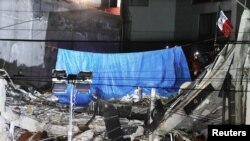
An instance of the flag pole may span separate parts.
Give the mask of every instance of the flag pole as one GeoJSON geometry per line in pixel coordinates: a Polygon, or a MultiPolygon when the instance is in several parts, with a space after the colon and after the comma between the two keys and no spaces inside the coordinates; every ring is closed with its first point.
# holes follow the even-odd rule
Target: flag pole
{"type": "Polygon", "coordinates": [[[216,15],[215,29],[215,33],[214,44],[214,52],[217,47],[217,27],[218,29],[217,25],[219,16],[220,8],[221,10],[220,5],[219,3],[218,9],[216,15]]]}

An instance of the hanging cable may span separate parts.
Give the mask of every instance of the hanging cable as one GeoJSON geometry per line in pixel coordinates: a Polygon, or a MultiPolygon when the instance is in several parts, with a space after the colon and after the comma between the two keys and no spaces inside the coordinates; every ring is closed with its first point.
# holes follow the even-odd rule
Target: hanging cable
{"type": "Polygon", "coordinates": [[[5,26],[1,27],[0,26],[0,30],[6,28],[18,25],[31,22],[39,20],[40,19],[32,19],[34,20],[29,20],[17,23],[5,26]]]}

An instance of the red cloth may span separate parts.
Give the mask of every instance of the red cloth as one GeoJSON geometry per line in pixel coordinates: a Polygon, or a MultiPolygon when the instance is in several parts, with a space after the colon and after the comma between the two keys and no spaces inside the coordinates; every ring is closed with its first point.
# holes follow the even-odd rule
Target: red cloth
{"type": "Polygon", "coordinates": [[[217,24],[219,28],[223,33],[226,38],[228,38],[230,34],[231,33],[233,28],[232,24],[228,19],[222,10],[221,12],[220,10],[220,14],[217,24]]]}

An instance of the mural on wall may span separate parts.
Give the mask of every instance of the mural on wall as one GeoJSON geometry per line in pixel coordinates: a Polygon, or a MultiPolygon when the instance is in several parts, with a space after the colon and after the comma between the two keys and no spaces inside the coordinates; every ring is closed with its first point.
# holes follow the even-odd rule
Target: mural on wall
{"type": "Polygon", "coordinates": [[[51,70],[55,67],[57,48],[63,48],[77,50],[96,52],[119,52],[120,46],[121,20],[119,16],[114,16],[92,8],[101,6],[101,0],[60,0],[56,1],[46,0],[30,0],[16,1],[2,0],[0,3],[0,8],[1,12],[0,17],[0,68],[7,70],[16,82],[24,86],[32,86],[36,88],[50,87],[51,70]]]}

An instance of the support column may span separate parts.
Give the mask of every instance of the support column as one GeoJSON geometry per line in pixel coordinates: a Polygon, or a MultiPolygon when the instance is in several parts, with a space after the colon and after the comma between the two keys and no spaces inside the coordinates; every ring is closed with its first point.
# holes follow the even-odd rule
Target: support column
{"type": "MultiPolygon", "coordinates": [[[[155,104],[153,103],[155,103],[156,89],[154,88],[152,88],[151,92],[151,96],[150,111],[150,116],[149,114],[150,118],[150,122],[151,124],[153,120],[151,116],[151,112],[152,112],[155,106],[155,104]]],[[[154,141],[154,136],[153,131],[149,136],[149,141],[154,141]]]]}

